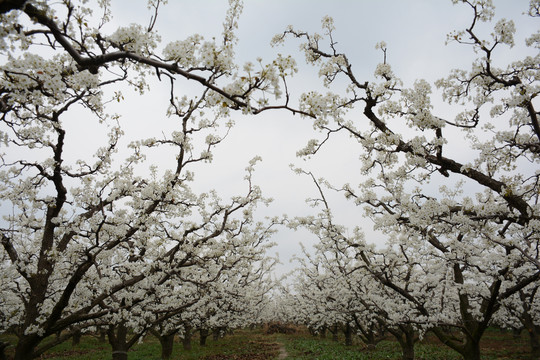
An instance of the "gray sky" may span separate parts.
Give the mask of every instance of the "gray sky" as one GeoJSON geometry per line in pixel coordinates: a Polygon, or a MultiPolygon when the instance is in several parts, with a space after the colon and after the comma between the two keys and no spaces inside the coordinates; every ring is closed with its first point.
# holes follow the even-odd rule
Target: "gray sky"
{"type": "MultiPolygon", "coordinates": [[[[376,64],[382,61],[382,53],[373,46],[382,39],[388,44],[388,60],[397,76],[402,78],[406,87],[411,86],[415,79],[424,78],[430,82],[447,75],[451,68],[469,69],[473,55],[471,49],[454,43],[445,46],[446,33],[469,26],[471,15],[467,5],[453,6],[450,0],[360,0],[356,1],[290,0],[245,0],[244,11],[240,19],[238,33],[237,62],[254,61],[260,55],[267,63],[279,53],[294,55],[301,69],[290,85],[291,92],[296,96],[303,92],[316,89],[326,92],[317,76],[318,70],[304,66],[304,56],[298,52],[299,41],[290,40],[286,46],[273,48],[269,45],[271,38],[291,24],[297,29],[321,33],[320,20],[325,15],[333,16],[336,25],[335,37],[340,51],[347,54],[359,79],[371,80],[376,64]]],[[[288,168],[291,163],[325,177],[337,186],[360,179],[358,172],[360,147],[343,135],[336,137],[320,155],[309,161],[298,159],[295,154],[310,138],[321,137],[313,131],[310,121],[284,112],[270,112],[254,117],[246,117],[233,113],[236,124],[228,138],[215,149],[214,162],[196,174],[196,189],[216,188],[224,197],[244,192],[244,169],[251,157],[261,155],[264,161],[257,166],[255,180],[266,196],[274,198],[273,205],[260,211],[261,216],[281,215],[286,213],[290,216],[305,215],[314,211],[305,205],[305,198],[316,195],[316,190],[309,178],[296,175],[288,168]]],[[[163,38],[163,44],[198,33],[209,39],[220,35],[227,6],[226,0],[185,1],[169,0],[169,4],[161,9],[156,28],[163,38]]],[[[166,122],[164,114],[168,93],[154,89],[141,99],[134,95],[121,104],[122,122],[132,136],[144,136],[150,128],[157,128],[166,122]]],[[[368,240],[381,244],[384,240],[381,235],[373,232],[371,222],[362,218],[362,211],[338,196],[330,195],[330,199],[335,208],[338,221],[346,225],[363,227],[368,240]]],[[[283,264],[277,272],[282,273],[292,268],[288,261],[291,255],[299,252],[299,241],[309,246],[315,241],[308,232],[283,229],[274,238],[283,264]]],[[[148,23],[150,16],[144,1],[113,0],[114,24],[148,23]]],[[[497,8],[496,20],[501,17],[518,18],[527,8],[528,2],[523,0],[495,0],[497,8]]],[[[523,54],[523,33],[529,34],[536,30],[537,25],[530,20],[517,23],[519,41],[513,51],[517,55],[523,54]]],[[[441,117],[452,113],[452,109],[436,101],[441,117]]]]}

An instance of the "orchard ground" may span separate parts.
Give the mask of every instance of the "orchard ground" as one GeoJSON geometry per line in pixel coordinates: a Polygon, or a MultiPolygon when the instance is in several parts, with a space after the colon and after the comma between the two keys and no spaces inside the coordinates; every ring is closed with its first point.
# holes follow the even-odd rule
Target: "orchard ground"
{"type": "MultiPolygon", "coordinates": [[[[289,334],[273,333],[266,327],[252,330],[247,329],[237,330],[217,340],[208,340],[206,347],[200,347],[196,335],[192,341],[192,349],[188,351],[183,349],[180,339],[177,339],[171,359],[238,360],[301,359],[326,359],[355,360],[401,359],[401,351],[398,343],[389,335],[373,349],[369,349],[356,338],[352,346],[345,346],[342,336],[335,342],[329,332],[325,338],[311,336],[306,328],[296,327],[294,332],[289,334]]],[[[510,359],[514,360],[529,359],[527,334],[523,332],[518,336],[508,331],[489,328],[481,343],[482,359],[510,359]]],[[[82,337],[81,342],[74,347],[69,341],[61,344],[40,357],[40,359],[55,360],[95,360],[110,359],[112,350],[106,341],[101,341],[95,336],[87,335],[82,337]]],[[[417,360],[447,359],[462,359],[458,354],[440,343],[435,337],[428,334],[425,339],[416,345],[417,360]]],[[[159,342],[154,336],[147,336],[142,343],[135,346],[129,353],[129,360],[159,360],[161,351],[159,342]]],[[[13,349],[7,349],[8,359],[13,349]]],[[[5,334],[1,339],[6,340],[5,334]]]]}

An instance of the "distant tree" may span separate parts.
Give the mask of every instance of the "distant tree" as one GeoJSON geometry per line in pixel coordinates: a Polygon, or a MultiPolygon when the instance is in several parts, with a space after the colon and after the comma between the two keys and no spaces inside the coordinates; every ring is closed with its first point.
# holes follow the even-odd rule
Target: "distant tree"
{"type": "MultiPolygon", "coordinates": [[[[324,84],[329,90],[326,94],[310,91],[302,95],[300,109],[316,118],[314,126],[325,134],[324,140],[311,140],[300,154],[311,157],[323,149],[326,141],[338,132],[345,132],[358,142],[363,165],[361,172],[367,179],[357,187],[347,184],[335,188],[364,209],[367,215],[390,240],[387,254],[381,252],[376,262],[372,262],[363,242],[347,242],[347,232],[337,231],[344,249],[356,248],[356,255],[379,283],[395,293],[396,299],[414,305],[419,316],[418,323],[428,323],[442,342],[460,353],[465,359],[476,360],[480,358],[479,342],[484,332],[504,302],[520,292],[536,288],[540,280],[540,171],[540,131],[538,105],[540,58],[538,32],[524,41],[534,51],[502,68],[496,63],[499,47],[513,47],[516,24],[511,20],[501,19],[493,25],[489,39],[482,39],[483,26],[491,24],[495,9],[490,1],[452,1],[466,5],[472,12],[470,26],[449,36],[449,41],[471,47],[478,56],[470,70],[451,70],[449,77],[434,82],[443,99],[455,109],[455,118],[445,116],[432,104],[432,87],[426,80],[418,80],[408,89],[391,69],[384,41],[377,45],[384,55],[383,62],[376,67],[374,80],[362,80],[355,73],[347,55],[339,51],[332,18],[323,18],[323,36],[290,28],[274,38],[276,45],[291,37],[303,40],[302,48],[309,63],[319,67],[324,84]],[[431,298],[422,295],[422,289],[433,292],[431,298]],[[408,277],[423,274],[410,283],[408,277]],[[438,190],[430,184],[444,183],[438,190]]],[[[531,0],[528,14],[539,17],[540,2],[531,0]]],[[[326,227],[326,235],[336,230],[326,227]]]]}
{"type": "MultiPolygon", "coordinates": [[[[0,137],[4,147],[0,165],[0,206],[2,210],[0,260],[0,332],[11,331],[18,337],[14,359],[32,359],[87,326],[105,321],[102,325],[123,326],[125,317],[134,311],[148,311],[148,302],[169,285],[175,289],[193,268],[201,268],[200,261],[211,259],[217,272],[234,246],[245,252],[239,256],[247,260],[261,253],[251,247],[267,240],[266,228],[255,224],[252,212],[256,205],[267,202],[250,179],[256,159],[248,167],[246,192],[227,201],[212,192],[197,194],[190,189],[195,164],[212,161],[212,151],[224,138],[233,124],[225,120],[232,109],[254,114],[270,108],[288,108],[288,96],[279,87],[296,68],[293,59],[280,57],[268,65],[260,63],[258,71],[250,62],[240,69],[234,62],[235,30],[242,3],[231,0],[220,40],[206,40],[198,34],[167,44],[159,51],[159,38],[153,29],[162,1],[149,1],[153,14],[149,27],[133,24],[107,34],[105,27],[112,17],[108,1],[65,1],[55,2],[16,0],[0,2],[0,54],[0,137]],[[109,112],[108,102],[124,100],[119,85],[130,86],[144,95],[154,75],[170,93],[168,108],[154,110],[156,115],[167,115],[177,121],[174,131],[164,131],[162,137],[132,140],[128,148],[123,148],[118,116],[109,112]],[[168,170],[145,163],[145,154],[162,150],[171,165],[168,170]],[[184,80],[200,85],[198,93],[191,98],[179,93],[178,88],[184,80]],[[86,142],[73,150],[73,123],[90,135],[86,142]],[[283,103],[270,104],[268,97],[287,98],[283,103]],[[105,133],[103,137],[90,138],[93,131],[105,133]],[[52,334],[61,334],[51,341],[41,342],[52,334]]],[[[179,308],[173,304],[161,303],[163,317],[179,308]]],[[[140,326],[152,325],[156,318],[147,323],[145,313],[140,313],[140,326]]],[[[114,359],[123,359],[128,355],[117,350],[114,359]]],[[[115,328],[116,338],[126,329],[115,328]]],[[[157,122],[146,122],[144,126],[160,126],[157,122]]]]}
{"type": "Polygon", "coordinates": [[[493,320],[494,324],[501,328],[513,331],[514,335],[519,334],[523,331],[528,335],[530,346],[531,359],[535,359],[540,358],[540,301],[539,296],[540,284],[537,283],[533,286],[529,286],[508,298],[503,301],[503,305],[499,311],[495,314],[493,320]]]}
{"type": "MultiPolygon", "coordinates": [[[[201,343],[204,347],[209,332],[245,327],[258,320],[255,315],[258,309],[265,307],[266,295],[274,285],[269,276],[275,264],[275,260],[265,257],[264,250],[271,244],[264,244],[266,236],[274,232],[268,229],[259,233],[253,233],[257,236],[233,240],[234,247],[228,247],[228,251],[232,251],[236,254],[228,254],[220,259],[206,259],[200,262],[199,266],[180,277],[179,285],[195,288],[190,295],[182,295],[182,289],[174,290],[168,295],[162,294],[159,298],[178,307],[184,302],[190,301],[189,305],[178,311],[173,307],[169,312],[173,314],[162,320],[153,322],[155,325],[151,332],[159,339],[162,346],[162,359],[169,359],[172,353],[174,336],[178,333],[183,339],[184,345],[190,346],[192,337],[195,331],[199,331],[201,343]],[[211,263],[219,264],[217,273],[211,271],[211,263]]],[[[168,313],[158,309],[157,314],[168,313]]],[[[171,309],[170,305],[163,309],[171,309]]]]}
{"type": "MultiPolygon", "coordinates": [[[[386,332],[391,333],[400,344],[404,360],[414,360],[414,345],[430,327],[422,318],[424,314],[417,308],[419,303],[427,304],[433,297],[433,283],[427,281],[426,272],[417,270],[416,265],[420,264],[429,269],[428,265],[422,263],[420,258],[412,254],[403,257],[404,249],[392,246],[379,250],[365,242],[363,233],[358,229],[350,234],[347,228],[336,223],[329,204],[319,182],[309,173],[319,192],[319,197],[308,199],[314,207],[321,206],[321,211],[317,216],[299,217],[289,223],[292,228],[304,227],[316,235],[319,241],[315,246],[314,256],[306,254],[309,263],[302,259],[298,272],[306,275],[295,280],[298,296],[308,298],[310,302],[321,304],[331,304],[345,319],[343,328],[347,334],[353,328],[368,347],[374,347],[383,337],[386,332]],[[327,296],[306,296],[304,290],[315,285],[327,296]],[[411,294],[409,298],[396,296],[392,287],[397,284],[411,294]],[[386,282],[391,282],[391,289],[380,285],[386,282]],[[419,298],[418,302],[410,301],[413,296],[419,298]],[[329,279],[325,283],[318,279],[329,279]]],[[[307,317],[317,322],[317,314],[312,314],[307,317]]],[[[337,319],[336,315],[328,314],[330,319],[337,319]]],[[[298,168],[299,173],[305,173],[298,168]]],[[[414,248],[411,253],[418,249],[414,248]]]]}

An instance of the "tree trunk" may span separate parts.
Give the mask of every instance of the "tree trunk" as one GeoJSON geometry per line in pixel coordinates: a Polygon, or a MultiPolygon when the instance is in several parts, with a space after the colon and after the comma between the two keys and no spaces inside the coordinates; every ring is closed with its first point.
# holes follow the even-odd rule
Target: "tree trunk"
{"type": "Polygon", "coordinates": [[[414,360],[415,356],[415,351],[414,346],[419,338],[415,330],[412,326],[406,325],[400,325],[396,328],[388,328],[388,330],[397,340],[400,345],[402,352],[402,360],[414,360]]]}
{"type": "Polygon", "coordinates": [[[168,360],[171,358],[174,345],[174,340],[175,334],[174,333],[170,334],[157,336],[160,342],[162,351],[161,352],[161,356],[162,360],[168,360]]]}
{"type": "Polygon", "coordinates": [[[375,350],[377,344],[379,340],[375,335],[373,332],[369,332],[364,335],[365,338],[364,341],[367,346],[368,349],[371,350],[375,350]]]}
{"type": "Polygon", "coordinates": [[[414,344],[406,344],[406,346],[403,346],[403,344],[400,344],[402,349],[402,359],[405,360],[414,360],[415,356],[414,344]]]}
{"type": "Polygon", "coordinates": [[[112,359],[115,360],[128,360],[128,354],[127,350],[117,349],[112,351],[112,359]]]}
{"type": "Polygon", "coordinates": [[[338,341],[338,326],[336,325],[334,325],[330,331],[332,332],[332,340],[336,342],[338,341]]]}
{"type": "Polygon", "coordinates": [[[220,338],[224,336],[227,328],[225,327],[219,327],[215,329],[214,328],[213,335],[213,340],[216,341],[220,338]]]}
{"type": "Polygon", "coordinates": [[[524,327],[529,335],[530,351],[530,357],[532,360],[536,360],[540,359],[540,342],[539,338],[540,334],[540,326],[535,324],[530,312],[530,306],[524,299],[522,294],[522,299],[524,303],[524,310],[521,316],[521,321],[524,327]]]}
{"type": "Polygon", "coordinates": [[[127,327],[122,323],[116,326],[110,325],[107,333],[109,342],[112,348],[112,360],[128,360],[128,355],[127,332],[127,327]]]}
{"type": "Polygon", "coordinates": [[[539,360],[540,358],[540,342],[539,338],[540,332],[540,326],[536,325],[532,325],[531,329],[527,329],[528,331],[530,343],[530,356],[531,360],[539,360]]]}
{"type": "Polygon", "coordinates": [[[99,327],[99,342],[101,343],[105,343],[107,340],[107,330],[105,328],[101,327],[99,327]]]}
{"type": "Polygon", "coordinates": [[[324,326],[321,330],[320,334],[321,338],[326,338],[327,330],[326,326],[325,328],[324,326]]]}
{"type": "Polygon", "coordinates": [[[414,360],[415,356],[414,343],[415,343],[414,338],[412,338],[405,333],[404,332],[403,336],[398,337],[398,341],[400,345],[402,352],[402,360],[414,360]]]}
{"type": "Polygon", "coordinates": [[[345,340],[345,345],[348,346],[352,346],[352,328],[349,323],[347,323],[344,330],[345,340]]]}
{"type": "Polygon", "coordinates": [[[201,347],[207,346],[206,345],[206,341],[209,335],[209,330],[207,329],[202,329],[202,327],[199,331],[200,340],[199,343],[201,347]]]}
{"type": "Polygon", "coordinates": [[[190,327],[186,327],[182,338],[182,343],[184,350],[189,351],[192,349],[191,343],[192,331],[190,327]]]}
{"type": "Polygon", "coordinates": [[[0,341],[0,360],[7,360],[7,356],[5,354],[5,350],[9,345],[9,343],[7,342],[0,341]]]}
{"type": "Polygon", "coordinates": [[[78,331],[74,332],[72,339],[72,347],[74,347],[80,344],[80,341],[82,337],[82,332],[80,330],[76,330],[78,331]]]}
{"type": "Polygon", "coordinates": [[[381,341],[384,337],[385,331],[383,327],[379,322],[370,324],[364,324],[358,319],[357,315],[353,314],[353,319],[355,323],[358,334],[362,342],[366,345],[368,350],[375,350],[377,343],[381,341]]]}
{"type": "MultiPolygon", "coordinates": [[[[439,339],[444,344],[448,346],[457,352],[462,356],[464,360],[480,360],[480,340],[482,336],[484,330],[480,331],[476,330],[475,337],[467,336],[461,329],[462,339],[460,340],[454,340],[459,335],[454,335],[452,338],[448,335],[453,335],[447,330],[440,328],[433,328],[432,331],[439,339]]],[[[469,329],[474,329],[473,326],[477,324],[471,322],[467,325],[469,325],[469,329]]],[[[473,330],[468,330],[471,332],[473,330]]]]}
{"type": "Polygon", "coordinates": [[[479,341],[473,341],[469,339],[468,340],[464,347],[464,350],[461,355],[464,357],[464,360],[480,360],[480,346],[479,341]]]}
{"type": "Polygon", "coordinates": [[[34,358],[32,356],[41,339],[38,335],[33,334],[31,335],[22,335],[19,339],[15,350],[15,354],[12,360],[26,360],[34,358]]]}

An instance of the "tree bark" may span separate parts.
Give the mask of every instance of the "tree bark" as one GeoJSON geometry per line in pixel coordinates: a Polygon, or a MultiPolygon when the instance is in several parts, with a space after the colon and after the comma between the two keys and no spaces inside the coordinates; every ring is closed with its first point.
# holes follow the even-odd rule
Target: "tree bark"
{"type": "Polygon", "coordinates": [[[332,340],[336,342],[338,341],[338,325],[334,325],[330,330],[332,333],[332,340]]]}
{"type": "Polygon", "coordinates": [[[405,360],[414,360],[415,356],[414,344],[409,344],[407,343],[404,347],[404,344],[400,344],[402,351],[402,359],[405,360]]]}
{"type": "Polygon", "coordinates": [[[116,326],[111,325],[107,332],[109,342],[112,348],[112,360],[128,360],[128,349],[129,349],[127,341],[127,327],[122,323],[116,326]]]}
{"type": "Polygon", "coordinates": [[[480,345],[479,341],[476,341],[468,340],[465,345],[462,353],[461,354],[464,358],[464,360],[480,360],[480,345]]]}
{"type": "Polygon", "coordinates": [[[162,360],[168,360],[171,358],[173,350],[174,344],[174,340],[175,335],[174,333],[170,334],[157,336],[160,342],[162,351],[161,356],[162,360]]]}
{"type": "Polygon", "coordinates": [[[105,343],[107,339],[106,340],[107,334],[107,330],[105,328],[101,327],[99,329],[99,342],[101,343],[105,343]]]}
{"type": "Polygon", "coordinates": [[[149,330],[151,334],[157,338],[160,342],[161,348],[161,360],[167,360],[171,358],[174,347],[174,339],[178,330],[175,330],[166,334],[161,333],[160,329],[153,328],[149,330]]]}
{"type": "Polygon", "coordinates": [[[368,349],[373,350],[375,349],[377,344],[382,338],[381,336],[380,338],[375,335],[374,332],[371,331],[363,335],[365,335],[365,342],[368,348],[368,349]]]}
{"type": "Polygon", "coordinates": [[[348,346],[352,346],[352,327],[347,323],[344,330],[345,340],[345,345],[348,346]]]}
{"type": "MultiPolygon", "coordinates": [[[[532,300],[528,298],[523,292],[520,292],[520,297],[522,301],[523,305],[523,311],[520,317],[521,322],[526,330],[529,336],[530,350],[530,359],[535,360],[540,359],[540,326],[535,323],[533,318],[531,314],[531,308],[530,303],[532,300]]],[[[518,332],[518,337],[520,335],[518,332]]],[[[536,293],[536,290],[533,292],[536,293]]]]}
{"type": "Polygon", "coordinates": [[[74,332],[72,339],[72,347],[74,347],[80,344],[80,341],[82,337],[82,332],[79,330],[78,330],[74,332]]]}
{"type": "Polygon", "coordinates": [[[42,338],[34,334],[29,335],[22,335],[19,339],[15,350],[15,354],[13,360],[25,360],[32,359],[35,350],[42,338]]]}
{"type": "Polygon", "coordinates": [[[367,326],[363,326],[356,316],[355,314],[353,317],[355,321],[356,326],[359,332],[360,339],[362,340],[369,350],[374,350],[378,342],[382,340],[384,336],[384,331],[377,331],[377,324],[372,324],[367,326]]]}
{"type": "Polygon", "coordinates": [[[192,349],[191,340],[192,334],[192,330],[190,327],[186,327],[182,338],[182,343],[184,350],[189,351],[192,349]]]}
{"type": "MultiPolygon", "coordinates": [[[[474,334],[474,338],[469,335],[465,334],[463,336],[464,338],[460,341],[451,340],[447,332],[438,328],[432,329],[433,333],[437,336],[442,343],[448,346],[459,353],[466,360],[480,360],[480,340],[485,329],[478,330],[478,323],[471,321],[467,329],[469,330],[469,334],[474,334]]],[[[463,334],[464,332],[463,330],[459,331],[463,334]]]]}
{"type": "Polygon", "coordinates": [[[9,345],[9,343],[7,342],[0,341],[0,360],[7,360],[7,356],[5,354],[5,350],[9,345]]]}
{"type": "Polygon", "coordinates": [[[402,352],[402,360],[414,360],[415,356],[415,351],[414,346],[419,338],[415,330],[412,326],[406,325],[401,325],[396,328],[389,328],[388,330],[397,340],[400,345],[402,352]]]}
{"type": "Polygon", "coordinates": [[[540,330],[540,326],[532,324],[531,328],[526,329],[529,335],[530,349],[530,356],[531,360],[540,360],[540,342],[539,338],[540,330]]]}
{"type": "Polygon", "coordinates": [[[216,341],[220,338],[223,337],[224,337],[226,331],[226,327],[219,327],[215,329],[214,328],[213,335],[213,340],[216,341]]]}
{"type": "Polygon", "coordinates": [[[398,337],[398,341],[400,345],[402,352],[402,360],[414,360],[415,356],[415,351],[414,346],[415,340],[409,336],[404,332],[404,336],[398,337]]]}
{"type": "Polygon", "coordinates": [[[202,347],[206,346],[206,341],[209,335],[209,331],[210,330],[201,328],[199,331],[200,340],[199,343],[202,347]]]}

